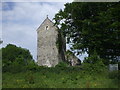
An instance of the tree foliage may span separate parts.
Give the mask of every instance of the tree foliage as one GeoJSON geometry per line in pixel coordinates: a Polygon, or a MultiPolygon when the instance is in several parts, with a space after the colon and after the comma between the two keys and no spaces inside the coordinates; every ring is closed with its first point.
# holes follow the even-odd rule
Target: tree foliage
{"type": "Polygon", "coordinates": [[[8,60],[12,62],[18,58],[28,59],[32,59],[32,55],[30,54],[29,50],[19,47],[17,47],[17,46],[12,44],[8,44],[5,48],[2,48],[2,59],[4,60],[8,60]]]}
{"type": "MultiPolygon", "coordinates": [[[[73,47],[70,49],[77,50],[78,55],[79,54],[82,53],[87,52],[90,57],[93,53],[94,55],[94,50],[96,51],[100,58],[102,58],[108,60],[108,59],[117,60],[120,56],[120,12],[120,2],[104,3],[85,3],[87,2],[80,3],[72,2],[74,3],[69,3],[65,4],[65,6],[64,10],[60,10],[59,13],[56,14],[54,19],[56,25],[60,25],[61,26],[60,29],[65,37],[67,37],[67,43],[73,43],[73,47]]],[[[108,64],[108,61],[103,62],[105,63],[108,64]]]]}
{"type": "Polygon", "coordinates": [[[19,47],[17,47],[17,46],[12,44],[8,44],[6,47],[1,49],[2,51],[2,60],[3,72],[8,71],[13,72],[17,72],[25,70],[25,66],[26,68],[29,64],[30,66],[30,62],[34,62],[33,58],[29,51],[29,50],[19,47]]]}

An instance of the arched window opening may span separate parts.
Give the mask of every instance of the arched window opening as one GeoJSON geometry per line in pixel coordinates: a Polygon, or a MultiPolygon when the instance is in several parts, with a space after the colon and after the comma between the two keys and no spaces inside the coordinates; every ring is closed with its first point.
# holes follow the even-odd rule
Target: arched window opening
{"type": "Polygon", "coordinates": [[[46,26],[46,30],[48,30],[48,26],[46,26]]]}

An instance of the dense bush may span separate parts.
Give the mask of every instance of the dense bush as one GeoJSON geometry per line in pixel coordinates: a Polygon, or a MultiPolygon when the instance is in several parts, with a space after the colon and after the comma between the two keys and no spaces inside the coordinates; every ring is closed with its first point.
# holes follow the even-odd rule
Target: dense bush
{"type": "Polygon", "coordinates": [[[16,73],[25,71],[25,65],[20,64],[16,61],[12,62],[10,65],[6,66],[3,66],[2,68],[2,72],[7,72],[16,73]]]}
{"type": "Polygon", "coordinates": [[[54,67],[67,67],[68,65],[68,64],[64,62],[60,62],[54,67]]]}
{"type": "Polygon", "coordinates": [[[8,44],[5,48],[2,48],[2,54],[3,64],[5,60],[7,61],[11,61],[12,62],[16,60],[16,58],[23,57],[21,58],[28,59],[32,59],[32,55],[30,54],[29,50],[19,47],[17,47],[17,46],[12,44],[8,44]]]}
{"type": "Polygon", "coordinates": [[[1,71],[6,72],[10,72],[14,73],[21,72],[31,69],[33,69],[35,67],[35,63],[33,59],[31,54],[30,54],[29,50],[19,47],[17,47],[17,46],[12,44],[8,44],[6,47],[1,49],[2,51],[2,68],[3,70],[1,71]]]}
{"type": "Polygon", "coordinates": [[[36,71],[40,69],[38,69],[39,67],[34,61],[30,60],[28,60],[27,64],[20,63],[20,59],[19,62],[17,61],[12,62],[10,65],[6,66],[5,66],[1,69],[4,69],[1,71],[6,72],[17,73],[21,72],[32,71],[36,71]]]}
{"type": "Polygon", "coordinates": [[[26,66],[26,70],[31,70],[36,71],[38,66],[34,61],[30,60],[27,61],[29,61],[26,66]]]}
{"type": "Polygon", "coordinates": [[[93,55],[87,58],[85,58],[85,61],[84,59],[82,66],[83,64],[83,69],[89,72],[94,73],[92,72],[96,73],[99,73],[103,71],[105,71],[106,67],[103,63],[102,61],[104,61],[102,59],[98,57],[96,53],[93,54],[93,55]]]}
{"type": "Polygon", "coordinates": [[[113,79],[117,78],[117,80],[119,76],[118,77],[119,73],[118,75],[118,71],[115,70],[110,72],[109,73],[109,78],[113,79]]]}
{"type": "Polygon", "coordinates": [[[54,67],[59,70],[59,69],[64,70],[67,66],[68,68],[68,64],[65,62],[60,62],[54,67]]]}
{"type": "MultiPolygon", "coordinates": [[[[109,78],[115,80],[113,81],[117,84],[119,84],[120,82],[120,71],[119,70],[116,70],[109,72],[109,78]]],[[[118,86],[119,86],[120,85],[118,85],[118,86]]]]}

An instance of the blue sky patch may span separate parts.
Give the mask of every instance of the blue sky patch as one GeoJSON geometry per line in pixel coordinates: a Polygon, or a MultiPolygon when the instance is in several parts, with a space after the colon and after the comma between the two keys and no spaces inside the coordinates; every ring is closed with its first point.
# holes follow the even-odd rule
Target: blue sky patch
{"type": "Polygon", "coordinates": [[[2,10],[5,11],[9,10],[13,10],[13,9],[15,5],[15,3],[13,2],[3,2],[2,5],[2,10]]]}

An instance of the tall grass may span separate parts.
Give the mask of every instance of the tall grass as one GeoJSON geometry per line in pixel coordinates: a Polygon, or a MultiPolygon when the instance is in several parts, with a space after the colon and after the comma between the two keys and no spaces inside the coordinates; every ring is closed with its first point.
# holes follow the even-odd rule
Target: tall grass
{"type": "Polygon", "coordinates": [[[118,86],[115,81],[114,75],[113,75],[107,71],[106,72],[105,74],[104,72],[98,73],[94,73],[90,74],[88,71],[82,70],[81,71],[80,67],[64,67],[64,70],[62,67],[62,69],[58,67],[59,68],[41,68],[37,71],[29,71],[25,72],[15,73],[14,74],[9,72],[3,73],[3,88],[118,88],[118,86]]]}

